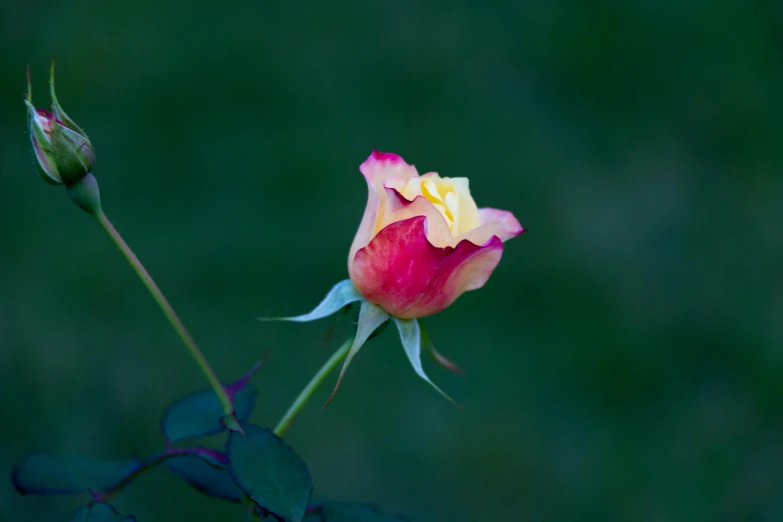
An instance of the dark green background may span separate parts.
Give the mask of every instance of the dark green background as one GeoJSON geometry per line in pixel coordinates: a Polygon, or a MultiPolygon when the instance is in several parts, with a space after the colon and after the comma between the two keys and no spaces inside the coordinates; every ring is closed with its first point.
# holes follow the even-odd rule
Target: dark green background
{"type": "MultiPolygon", "coordinates": [[[[170,401],[205,385],[199,371],[119,253],[88,216],[72,205],[61,187],[47,187],[37,176],[28,146],[23,98],[25,64],[31,64],[35,103],[46,107],[49,56],[57,55],[59,99],[94,141],[104,207],[180,313],[221,377],[234,379],[269,349],[270,360],[257,379],[261,401],[253,420],[272,425],[344,335],[323,344],[327,321],[305,325],[258,323],[255,317],[306,312],[346,273],[346,254],[365,205],[366,187],[357,169],[373,148],[400,153],[421,170],[468,177],[478,205],[512,210],[530,232],[507,243],[504,258],[487,285],[426,322],[436,345],[468,370],[461,378],[427,365],[431,377],[466,407],[456,410],[415,376],[391,330],[358,354],[333,405],[320,412],[329,390],[321,391],[291,429],[288,440],[310,465],[318,498],[359,499],[410,515],[414,522],[566,521],[779,520],[783,517],[783,133],[783,9],[780,3],[759,1],[507,2],[150,2],[51,1],[2,3],[0,17],[0,469],[9,470],[28,450],[118,458],[154,452],[162,444],[157,417],[170,401]]],[[[116,503],[141,521],[240,520],[240,508],[202,497],[158,470],[137,481],[116,503]]],[[[19,497],[6,479],[0,482],[0,521],[65,520],[84,499],[19,497]]]]}

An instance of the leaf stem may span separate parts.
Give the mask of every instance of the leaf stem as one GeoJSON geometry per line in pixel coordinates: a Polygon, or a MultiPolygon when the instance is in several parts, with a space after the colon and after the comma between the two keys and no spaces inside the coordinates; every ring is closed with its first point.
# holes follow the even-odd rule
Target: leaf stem
{"type": "Polygon", "coordinates": [[[319,386],[325,379],[346,357],[355,339],[351,337],[342,344],[338,349],[324,364],[300,393],[299,395],[275,428],[274,433],[281,438],[286,432],[295,418],[301,411],[319,386]]]}
{"type": "Polygon", "coordinates": [[[232,403],[226,391],[217,378],[215,373],[178,316],[145,268],[100,208],[94,215],[100,224],[126,258],[157,303],[203,372],[219,399],[227,416],[233,416],[233,408],[232,403]]]}
{"type": "Polygon", "coordinates": [[[171,448],[159,453],[140,463],[138,467],[124,477],[113,486],[105,491],[93,493],[93,499],[97,502],[106,502],[108,499],[128,485],[136,478],[146,471],[166,460],[173,457],[185,455],[205,455],[212,459],[223,464],[228,463],[225,455],[207,448],[200,447],[198,448],[171,448]]]}

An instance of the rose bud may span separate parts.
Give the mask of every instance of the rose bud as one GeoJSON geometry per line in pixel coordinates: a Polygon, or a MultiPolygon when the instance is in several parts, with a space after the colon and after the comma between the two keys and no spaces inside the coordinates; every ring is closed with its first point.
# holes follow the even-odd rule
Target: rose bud
{"type": "Polygon", "coordinates": [[[52,62],[50,73],[50,85],[53,110],[37,109],[32,105],[31,83],[29,69],[27,73],[28,91],[25,101],[28,111],[31,141],[37,162],[44,180],[51,184],[60,184],[71,185],[83,179],[92,169],[95,159],[95,154],[91,143],[83,130],[66,115],[56,98],[54,78],[54,62],[52,62]]]}
{"type": "Polygon", "coordinates": [[[375,152],[359,167],[369,187],[368,201],[365,212],[349,253],[348,266],[351,281],[364,298],[380,307],[392,316],[404,319],[418,318],[432,315],[446,308],[463,293],[483,286],[500,260],[504,241],[521,234],[524,230],[510,212],[488,208],[479,209],[471,196],[467,178],[441,178],[436,172],[419,176],[414,166],[407,164],[399,155],[375,152]]]}

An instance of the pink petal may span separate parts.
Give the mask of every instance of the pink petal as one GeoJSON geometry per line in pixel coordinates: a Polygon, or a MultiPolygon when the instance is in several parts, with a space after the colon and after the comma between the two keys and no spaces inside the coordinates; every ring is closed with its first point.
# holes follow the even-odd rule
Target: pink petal
{"type": "Polygon", "coordinates": [[[366,299],[384,308],[389,314],[401,318],[416,318],[435,314],[453,303],[463,292],[483,287],[501,258],[503,247],[500,238],[494,237],[481,246],[468,241],[462,241],[454,247],[439,248],[432,245],[425,236],[425,216],[417,216],[390,224],[381,230],[366,247],[359,250],[349,265],[350,276],[355,286],[366,299]]]}
{"type": "Polygon", "coordinates": [[[525,230],[511,212],[490,208],[482,208],[478,210],[480,226],[458,237],[457,240],[468,240],[476,244],[483,244],[494,236],[498,237],[504,242],[523,233],[525,230]]]}
{"type": "Polygon", "coordinates": [[[349,252],[349,263],[357,251],[367,245],[380,226],[379,220],[384,214],[386,195],[384,188],[384,182],[391,178],[398,178],[406,181],[419,175],[414,166],[408,165],[398,154],[379,152],[374,150],[365,162],[360,165],[360,171],[366,179],[368,186],[368,200],[363,217],[349,252]]]}
{"type": "Polygon", "coordinates": [[[371,180],[367,178],[366,180],[368,188],[368,199],[362,219],[349,251],[349,265],[355,254],[359,249],[365,247],[373,237],[377,224],[377,219],[380,206],[379,196],[376,191],[371,180]]]}
{"type": "Polygon", "coordinates": [[[442,247],[453,246],[454,243],[451,232],[445,219],[439,210],[425,196],[417,196],[411,201],[406,199],[398,190],[386,187],[386,204],[384,208],[384,213],[380,221],[382,227],[395,222],[418,216],[424,216],[426,220],[425,231],[427,239],[433,246],[442,247]]]}
{"type": "Polygon", "coordinates": [[[499,221],[504,223],[508,226],[509,230],[518,230],[513,235],[518,235],[524,231],[523,228],[513,214],[507,211],[491,208],[482,208],[478,210],[479,218],[481,225],[499,221]]]}
{"type": "Polygon", "coordinates": [[[412,177],[417,177],[418,174],[414,166],[407,164],[398,154],[379,152],[374,150],[365,162],[360,165],[360,172],[378,188],[382,187],[385,180],[392,177],[401,178],[406,181],[412,177]]]}

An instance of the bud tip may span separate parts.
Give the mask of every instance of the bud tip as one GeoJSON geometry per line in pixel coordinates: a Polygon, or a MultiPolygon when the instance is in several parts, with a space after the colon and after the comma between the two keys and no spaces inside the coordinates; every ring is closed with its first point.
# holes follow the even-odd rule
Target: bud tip
{"type": "Polygon", "coordinates": [[[52,57],[50,67],[50,78],[49,82],[50,84],[50,89],[52,100],[54,105],[58,105],[55,94],[55,61],[53,55],[52,57]]]}
{"type": "Polygon", "coordinates": [[[27,96],[26,98],[27,102],[32,103],[31,81],[30,68],[29,63],[26,67],[27,89],[27,96]]]}

